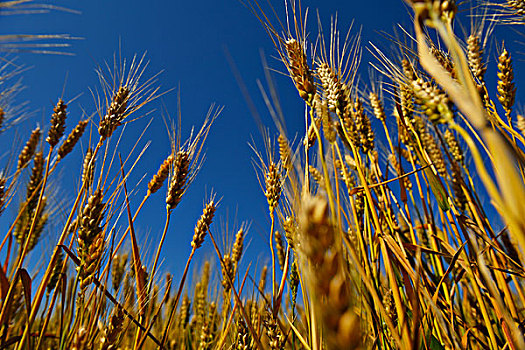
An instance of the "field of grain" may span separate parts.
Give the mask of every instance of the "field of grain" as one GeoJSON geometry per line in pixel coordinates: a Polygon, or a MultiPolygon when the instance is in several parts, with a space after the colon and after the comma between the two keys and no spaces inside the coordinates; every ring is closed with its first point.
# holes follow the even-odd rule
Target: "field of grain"
{"type": "MultiPolygon", "coordinates": [[[[15,145],[0,157],[0,213],[3,223],[0,241],[0,348],[14,349],[415,349],[525,349],[525,115],[515,93],[520,84],[514,78],[513,58],[519,57],[503,39],[495,38],[495,62],[488,59],[487,44],[494,28],[524,33],[525,0],[468,1],[438,0],[404,0],[414,18],[394,41],[396,50],[386,51],[380,45],[370,44],[374,74],[369,78],[359,69],[362,50],[358,31],[339,31],[335,17],[328,29],[316,24],[314,11],[293,0],[285,3],[282,13],[255,1],[243,2],[274,45],[280,71],[297,90],[297,99],[304,104],[303,134],[287,135],[286,116],[276,115],[272,125],[261,125],[260,146],[253,142],[255,171],[267,203],[268,266],[244,252],[249,224],[237,225],[233,233],[216,228],[222,194],[209,190],[194,228],[190,254],[173,263],[183,267],[182,277],[175,280],[161,263],[161,253],[177,207],[204,166],[208,136],[223,108],[211,107],[204,121],[185,137],[177,115],[166,121],[171,145],[167,158],[145,180],[135,184],[130,175],[142,163],[142,152],[122,153],[119,147],[138,116],[169,92],[160,87],[158,74],[150,74],[146,57],[139,54],[97,70],[101,86],[92,91],[94,112],[72,125],[68,118],[68,104],[61,97],[43,124],[36,121],[30,130],[17,120],[16,83],[0,84],[0,137],[16,128],[15,145]],[[165,198],[163,229],[160,239],[148,242],[154,252],[147,255],[133,225],[153,196],[165,198]],[[78,187],[67,190],[72,199],[59,206],[49,201],[65,158],[82,143],[81,168],[67,172],[78,175],[78,187]],[[204,242],[211,242],[216,254],[212,259],[197,259],[204,242]],[[41,245],[42,231],[52,228],[52,247],[41,245]],[[493,88],[485,80],[498,81],[493,88]]],[[[25,11],[28,1],[0,1],[1,11],[25,11]]],[[[24,72],[9,67],[0,70],[0,83],[24,72]]]]}

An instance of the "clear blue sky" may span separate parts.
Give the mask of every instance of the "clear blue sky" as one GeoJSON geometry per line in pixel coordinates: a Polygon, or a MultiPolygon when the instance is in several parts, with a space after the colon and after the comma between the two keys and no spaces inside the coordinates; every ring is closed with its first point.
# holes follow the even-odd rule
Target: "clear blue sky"
{"type": "MultiPolygon", "coordinates": [[[[214,226],[215,235],[219,235],[219,217],[233,225],[246,221],[252,223],[247,240],[251,242],[249,255],[266,257],[268,250],[262,238],[268,233],[267,204],[252,167],[253,151],[247,146],[252,136],[258,147],[262,147],[260,134],[226,59],[225,50],[230,53],[266,125],[273,127],[256,84],[256,79],[265,80],[259,50],[264,50],[271,67],[283,71],[283,66],[274,59],[276,52],[258,20],[237,0],[164,1],[109,1],[94,0],[44,2],[71,9],[81,13],[53,11],[47,14],[0,17],[0,33],[67,34],[82,39],[65,41],[72,46],[64,50],[73,56],[45,55],[19,53],[17,62],[32,68],[23,74],[24,83],[27,87],[20,96],[20,101],[29,101],[29,108],[35,115],[24,125],[28,128],[43,120],[46,127],[53,107],[61,93],[67,75],[64,99],[68,101],[79,94],[84,94],[70,105],[68,129],[80,119],[82,109],[89,113],[95,111],[89,88],[99,87],[94,68],[111,59],[121,43],[123,58],[146,52],[151,64],[145,76],[164,71],[158,78],[164,90],[177,89],[161,99],[173,117],[177,112],[177,92],[180,85],[184,138],[192,125],[200,125],[211,103],[225,107],[223,112],[212,128],[207,143],[207,157],[203,168],[174,213],[170,230],[163,250],[164,266],[169,272],[179,273],[188,254],[194,225],[201,212],[204,199],[213,190],[222,200],[214,226]]],[[[391,32],[397,22],[410,27],[410,17],[403,0],[343,1],[303,1],[303,7],[311,7],[310,24],[315,24],[315,11],[318,7],[325,28],[329,28],[330,15],[338,13],[340,28],[344,33],[354,19],[354,34],[362,25],[363,47],[371,40],[388,51],[390,43],[384,41],[381,31],[391,32]]],[[[157,109],[150,115],[155,118],[142,144],[151,139],[151,145],[129,183],[129,188],[145,174],[147,182],[169,152],[169,142],[160,111],[161,103],[154,103],[145,110],[157,109]]],[[[136,228],[143,248],[151,254],[161,232],[165,214],[163,190],[154,196],[138,220],[136,228]]],[[[274,73],[290,134],[302,129],[302,106],[289,79],[274,73]]],[[[70,170],[80,167],[79,149],[62,167],[60,193],[66,198],[73,198],[74,193],[68,192],[72,183],[70,170]]],[[[129,140],[138,135],[149,119],[145,118],[129,125],[126,135],[129,140]]],[[[361,76],[367,82],[370,56],[365,50],[365,58],[361,66],[361,76]]],[[[44,238],[43,245],[49,247],[54,241],[55,233],[52,229],[44,238]]],[[[198,255],[214,254],[208,241],[198,255]]],[[[284,19],[283,0],[272,1],[284,19]]],[[[142,197],[142,191],[132,204],[135,209],[142,197]]],[[[516,82],[524,75],[516,68],[516,82]]],[[[316,25],[311,25],[311,32],[316,35],[316,25]]],[[[122,150],[130,149],[127,142],[122,150]]]]}

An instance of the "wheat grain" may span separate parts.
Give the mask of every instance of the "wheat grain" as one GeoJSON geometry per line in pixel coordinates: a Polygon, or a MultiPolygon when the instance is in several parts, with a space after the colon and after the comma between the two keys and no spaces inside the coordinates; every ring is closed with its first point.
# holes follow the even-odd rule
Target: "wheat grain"
{"type": "Polygon", "coordinates": [[[514,75],[513,70],[512,59],[510,54],[504,47],[501,53],[498,58],[498,70],[499,68],[498,76],[498,84],[497,88],[498,92],[498,98],[506,113],[507,117],[510,123],[510,115],[515,101],[516,89],[514,82],[514,75]]]}
{"type": "Polygon", "coordinates": [[[281,187],[281,178],[279,170],[277,164],[271,162],[266,172],[265,180],[265,184],[266,188],[265,195],[267,199],[268,204],[270,213],[272,213],[278,205],[281,192],[282,188],[281,187]]]}
{"type": "Polygon", "coordinates": [[[170,177],[168,191],[166,199],[166,206],[168,210],[173,210],[180,202],[187,185],[187,181],[188,173],[190,165],[190,154],[185,151],[179,151],[176,155],[172,165],[173,169],[170,177]]]}
{"type": "Polygon", "coordinates": [[[113,259],[112,266],[113,264],[112,270],[111,279],[113,290],[119,291],[124,277],[126,268],[128,261],[128,254],[122,254],[120,255],[116,255],[113,259]]]}
{"type": "Polygon", "coordinates": [[[274,235],[274,239],[276,244],[276,248],[279,265],[282,271],[285,265],[285,246],[284,248],[282,237],[280,232],[275,230],[274,235]]]}
{"type": "Polygon", "coordinates": [[[214,201],[213,196],[203,210],[203,212],[195,227],[194,231],[194,235],[192,240],[191,245],[193,249],[198,249],[202,244],[212,222],[216,208],[216,205],[214,201]]]}
{"type": "Polygon", "coordinates": [[[66,116],[67,118],[67,106],[61,98],[59,100],[54,108],[54,112],[51,119],[51,126],[47,136],[46,140],[52,148],[57,145],[60,139],[64,135],[66,116]]]}
{"type": "Polygon", "coordinates": [[[37,126],[32,132],[29,139],[26,143],[19,156],[18,161],[18,169],[22,169],[29,162],[36,150],[41,134],[41,129],[37,126]]]}
{"type": "Polygon", "coordinates": [[[88,120],[81,120],[76,126],[68,136],[61,146],[59,147],[58,152],[58,160],[62,159],[68,154],[72,151],[78,141],[82,136],[88,123],[88,120]]]}
{"type": "Polygon", "coordinates": [[[312,76],[311,71],[308,65],[306,55],[300,43],[295,39],[291,38],[284,43],[287,55],[288,62],[287,66],[291,77],[301,97],[307,102],[311,102],[316,91],[315,85],[312,76]]]}
{"type": "Polygon", "coordinates": [[[169,175],[171,166],[172,166],[174,159],[173,155],[169,155],[164,161],[157,172],[153,177],[148,184],[148,195],[152,194],[159,190],[162,186],[164,182],[169,175]]]}
{"type": "Polygon", "coordinates": [[[86,152],[84,156],[82,174],[82,181],[85,185],[87,189],[88,188],[92,185],[94,179],[95,161],[93,158],[93,150],[90,146],[86,152]]]}
{"type": "Polygon", "coordinates": [[[238,264],[241,258],[243,251],[244,240],[245,234],[244,230],[242,227],[237,231],[232,249],[232,260],[237,264],[238,264]]]}
{"type": "Polygon", "coordinates": [[[486,71],[486,67],[483,61],[483,54],[484,52],[481,46],[479,36],[475,34],[470,34],[467,40],[467,53],[468,63],[474,75],[483,86],[484,82],[484,76],[486,71]]]}
{"type": "Polygon", "coordinates": [[[78,268],[81,290],[84,290],[92,282],[94,275],[98,269],[104,248],[104,233],[102,225],[102,221],[104,217],[104,211],[105,205],[102,201],[104,193],[100,190],[96,190],[89,198],[82,211],[82,215],[80,220],[77,243],[78,243],[77,254],[82,262],[78,268]]]}

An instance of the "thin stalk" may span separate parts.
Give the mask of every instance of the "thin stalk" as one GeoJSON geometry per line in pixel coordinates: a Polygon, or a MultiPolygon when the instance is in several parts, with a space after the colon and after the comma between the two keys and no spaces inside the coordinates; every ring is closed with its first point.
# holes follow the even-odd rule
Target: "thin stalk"
{"type": "Polygon", "coordinates": [[[179,286],[176,296],[175,301],[172,306],[170,312],[167,325],[164,330],[160,348],[163,348],[166,341],[168,333],[170,329],[175,312],[178,304],[189,269],[190,264],[194,255],[196,251],[196,247],[194,247],[191,252],[187,260],[186,264],[179,286]]]}
{"type": "Polygon", "coordinates": [[[165,304],[169,297],[169,293],[168,292],[171,288],[172,279],[170,278],[167,283],[165,291],[165,294],[159,306],[147,328],[145,332],[146,334],[141,340],[138,344],[138,348],[141,349],[145,341],[148,337],[147,334],[149,334],[158,316],[162,309],[162,306],[165,304]]]}
{"type": "MultiPolygon", "coordinates": [[[[122,237],[121,237],[114,250],[104,269],[100,275],[101,277],[99,278],[103,278],[106,275],[109,270],[110,265],[109,262],[110,261],[117,255],[117,253],[124,241],[127,236],[128,232],[130,232],[130,227],[129,224],[125,232],[122,237]]],[[[133,223],[136,219],[146,201],[149,197],[149,195],[145,195],[142,201],[136,211],[133,217],[132,221],[133,223]]]]}
{"type": "Polygon", "coordinates": [[[274,236],[274,229],[275,221],[273,209],[270,213],[271,222],[270,235],[270,245],[272,264],[272,296],[275,296],[276,286],[276,278],[275,265],[276,265],[274,248],[273,244],[274,236]]]}
{"type": "MultiPolygon", "coordinates": [[[[67,340],[72,338],[75,329],[74,324],[75,326],[78,322],[80,316],[78,310],[81,308],[77,308],[77,311],[75,319],[73,326],[69,326],[69,334],[65,337],[66,333],[65,331],[62,335],[61,333],[59,349],[61,349],[62,350],[67,342],[67,340]]],[[[70,324],[74,316],[74,314],[73,310],[75,310],[75,298],[71,297],[71,305],[66,308],[70,310],[71,310],[70,316],[68,322],[67,320],[67,324],[70,324]]],[[[72,297],[76,294],[77,289],[79,280],[79,273],[77,273],[74,283],[74,287],[72,290],[72,297]]],[[[83,303],[82,299],[80,303],[83,303]]]]}
{"type": "MultiPolygon", "coordinates": [[[[335,215],[335,207],[333,195],[333,192],[328,169],[321,135],[319,129],[315,123],[314,116],[314,112],[313,108],[310,108],[310,117],[318,142],[319,154],[323,170],[323,174],[325,179],[326,192],[329,199],[329,203],[331,211],[331,215],[335,215]]],[[[308,164],[306,168],[308,172],[308,164]]]]}
{"type": "Polygon", "coordinates": [[[154,261],[153,266],[150,273],[150,277],[147,289],[147,294],[148,296],[151,291],[151,290],[157,266],[160,255],[161,250],[164,242],[169,225],[170,220],[171,212],[170,210],[167,210],[166,214],[166,218],[163,233],[161,239],[158,245],[154,261]]]}
{"type": "MultiPolygon", "coordinates": [[[[36,349],[38,350],[40,347],[43,340],[43,336],[47,328],[47,326],[50,320],[52,312],[53,311],[57,296],[58,296],[58,282],[57,285],[54,290],[53,293],[50,306],[47,313],[45,320],[43,324],[40,328],[40,335],[38,340],[37,343],[36,349]]],[[[66,271],[67,273],[67,265],[64,258],[64,260],[63,265],[61,271],[61,276],[67,276],[66,271]]],[[[70,243],[69,248],[70,250],[72,246],[74,241],[74,234],[71,238],[71,242],[70,243]]],[[[43,309],[46,310],[46,308],[43,309]]]]}

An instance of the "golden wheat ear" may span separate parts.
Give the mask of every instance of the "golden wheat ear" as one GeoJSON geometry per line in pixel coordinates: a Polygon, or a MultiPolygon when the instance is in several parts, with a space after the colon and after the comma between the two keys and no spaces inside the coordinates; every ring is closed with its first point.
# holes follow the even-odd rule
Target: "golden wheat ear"
{"type": "Polygon", "coordinates": [[[504,48],[498,58],[498,83],[497,87],[498,95],[498,99],[503,107],[504,108],[509,125],[510,126],[512,125],[511,118],[512,107],[514,106],[516,93],[516,88],[514,82],[514,74],[511,56],[509,52],[504,48]]]}
{"type": "Polygon", "coordinates": [[[37,126],[32,132],[28,140],[24,146],[18,158],[18,165],[17,169],[23,169],[31,159],[35,152],[41,136],[41,129],[37,126]]]}
{"type": "Polygon", "coordinates": [[[103,197],[103,191],[97,189],[89,198],[83,209],[79,227],[77,243],[78,243],[77,254],[82,264],[78,268],[80,287],[83,292],[91,283],[95,274],[98,270],[100,262],[105,246],[104,240],[105,236],[102,224],[104,216],[104,211],[105,205],[102,201],[103,197]]]}
{"type": "Polygon", "coordinates": [[[130,116],[138,111],[147,104],[163,95],[156,83],[159,73],[145,80],[143,76],[149,64],[144,53],[142,56],[134,56],[131,61],[121,60],[118,64],[115,59],[112,70],[108,65],[108,71],[106,72],[101,68],[97,69],[97,73],[102,87],[104,101],[96,101],[100,118],[98,129],[100,137],[98,144],[100,145],[114,133],[118,127],[127,122],[130,116]]]}
{"type": "Polygon", "coordinates": [[[87,120],[82,120],[78,122],[78,123],[65,140],[59,148],[57,154],[58,152],[58,160],[62,159],[73,150],[73,149],[82,136],[89,121],[87,120]]]}

